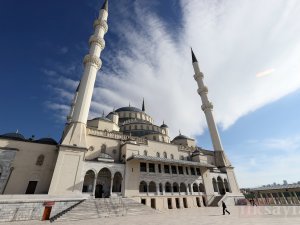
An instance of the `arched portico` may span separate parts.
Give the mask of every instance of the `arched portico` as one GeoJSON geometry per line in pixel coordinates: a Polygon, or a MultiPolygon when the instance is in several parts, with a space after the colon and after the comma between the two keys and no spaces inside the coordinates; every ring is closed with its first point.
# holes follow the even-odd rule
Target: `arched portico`
{"type": "Polygon", "coordinates": [[[110,196],[111,190],[111,178],[112,176],[110,171],[108,168],[104,168],[100,170],[97,177],[95,193],[95,197],[98,198],[106,198],[110,196]]]}
{"type": "Polygon", "coordinates": [[[85,175],[83,183],[82,192],[88,193],[90,193],[88,192],[93,193],[94,190],[93,189],[95,177],[95,172],[91,170],[88,170],[85,175]]]}
{"type": "Polygon", "coordinates": [[[217,179],[218,188],[219,190],[219,194],[223,195],[227,192],[225,190],[223,181],[221,177],[219,176],[217,179]]]}

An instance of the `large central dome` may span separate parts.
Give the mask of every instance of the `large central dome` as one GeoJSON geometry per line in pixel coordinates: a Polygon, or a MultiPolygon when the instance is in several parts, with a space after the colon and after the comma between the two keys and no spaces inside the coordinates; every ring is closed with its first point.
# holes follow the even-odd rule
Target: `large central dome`
{"type": "Polygon", "coordinates": [[[129,106],[130,107],[122,107],[114,111],[117,112],[123,112],[127,111],[136,112],[142,112],[142,110],[138,108],[129,106]]]}

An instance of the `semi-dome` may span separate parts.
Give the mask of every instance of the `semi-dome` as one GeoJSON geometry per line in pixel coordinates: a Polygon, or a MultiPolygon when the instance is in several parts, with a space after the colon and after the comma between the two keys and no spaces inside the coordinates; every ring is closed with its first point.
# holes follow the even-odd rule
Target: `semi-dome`
{"type": "Polygon", "coordinates": [[[126,111],[137,112],[142,112],[142,110],[138,108],[129,106],[130,107],[122,107],[116,110],[115,112],[122,112],[126,111]]]}
{"type": "Polygon", "coordinates": [[[46,144],[50,144],[57,145],[58,144],[54,139],[50,138],[42,138],[36,141],[38,143],[46,144]]]}
{"type": "Polygon", "coordinates": [[[22,134],[18,133],[5,133],[7,134],[0,135],[0,137],[3,137],[16,140],[25,140],[25,138],[22,134]]]}

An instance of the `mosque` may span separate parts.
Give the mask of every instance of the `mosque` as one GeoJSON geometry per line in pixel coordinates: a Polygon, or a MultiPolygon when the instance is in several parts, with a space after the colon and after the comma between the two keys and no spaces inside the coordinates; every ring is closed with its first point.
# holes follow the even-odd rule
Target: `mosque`
{"type": "Polygon", "coordinates": [[[213,106],[208,97],[208,90],[204,83],[204,74],[200,71],[196,55],[192,52],[192,64],[195,73],[194,78],[198,85],[198,92],[202,101],[202,109],[205,115],[213,146],[213,150],[204,149],[196,145],[195,140],[182,134],[175,137],[170,137],[168,124],[155,124],[153,119],[147,112],[144,100],[140,108],[131,106],[118,108],[107,115],[88,120],[88,116],[97,73],[102,63],[100,59],[101,52],[105,47],[104,37],[108,30],[108,1],[106,0],[99,13],[99,17],[94,22],[94,33],[89,39],[89,53],[83,58],[84,71],[74,97],[60,143],[50,138],[43,138],[38,140],[26,139],[21,133],[8,133],[0,136],[0,194],[5,195],[23,194],[22,195],[44,194],[50,196],[80,196],[85,199],[122,197],[129,198],[157,209],[186,208],[215,205],[223,200],[230,204],[234,204],[238,199],[243,197],[239,189],[233,166],[227,158],[220,139],[213,115],[213,106]]]}

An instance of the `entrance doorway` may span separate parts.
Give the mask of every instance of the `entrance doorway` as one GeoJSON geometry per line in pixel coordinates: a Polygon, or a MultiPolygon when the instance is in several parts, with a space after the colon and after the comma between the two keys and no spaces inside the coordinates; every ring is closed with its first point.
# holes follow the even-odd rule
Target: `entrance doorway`
{"type": "Polygon", "coordinates": [[[103,185],[99,184],[97,184],[96,187],[95,194],[95,198],[103,198],[103,185]]]}
{"type": "Polygon", "coordinates": [[[206,208],[206,200],[204,196],[202,196],[203,204],[206,208]]]}
{"type": "Polygon", "coordinates": [[[111,188],[111,173],[109,169],[105,168],[104,168],[100,170],[97,177],[97,182],[95,192],[95,198],[107,198],[110,196],[111,188]]]}
{"type": "Polygon", "coordinates": [[[180,203],[179,198],[176,198],[176,208],[180,208],[180,203]]]}
{"type": "Polygon", "coordinates": [[[156,207],[156,203],[155,199],[151,199],[151,208],[155,209],[156,207]]]}
{"type": "Polygon", "coordinates": [[[184,197],[183,200],[184,208],[188,208],[187,201],[186,197],[185,199],[184,197]]]}
{"type": "Polygon", "coordinates": [[[167,199],[168,203],[168,209],[172,209],[172,199],[170,198],[167,199]]]}
{"type": "Polygon", "coordinates": [[[43,215],[42,220],[49,220],[52,208],[53,207],[48,207],[46,206],[44,210],[44,211],[43,215]]]}
{"type": "Polygon", "coordinates": [[[196,198],[197,206],[200,207],[201,207],[200,198],[198,197],[196,198]]]}

